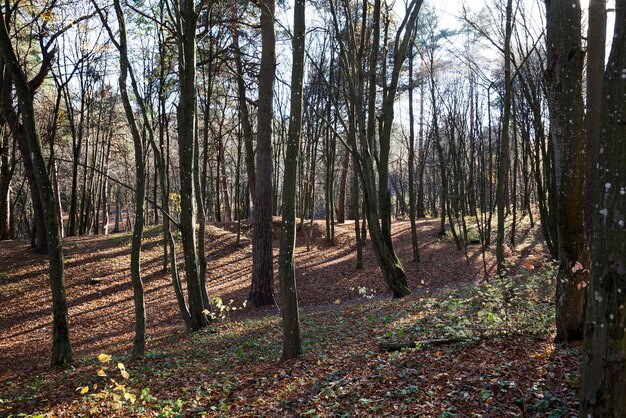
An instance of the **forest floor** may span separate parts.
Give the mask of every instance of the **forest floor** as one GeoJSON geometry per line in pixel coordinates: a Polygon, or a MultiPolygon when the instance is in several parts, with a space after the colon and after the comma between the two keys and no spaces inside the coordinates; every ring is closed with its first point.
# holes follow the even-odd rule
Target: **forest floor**
{"type": "MultiPolygon", "coordinates": [[[[142,258],[148,326],[147,357],[140,362],[128,359],[133,337],[133,306],[129,270],[130,236],[126,234],[65,239],[66,281],[75,365],[61,371],[48,368],[51,326],[51,301],[45,256],[34,254],[25,242],[0,242],[0,416],[36,415],[45,416],[358,416],[571,416],[577,413],[580,346],[555,345],[553,323],[554,264],[547,255],[538,226],[531,229],[526,218],[518,227],[517,245],[507,253],[508,276],[485,281],[481,245],[470,245],[466,256],[449,237],[438,238],[438,219],[418,220],[421,264],[411,263],[410,223],[401,220],[393,224],[394,244],[405,266],[412,296],[392,301],[368,244],[364,251],[364,270],[355,270],[354,224],[336,225],[336,245],[325,243],[323,222],[314,223],[311,251],[307,251],[303,231],[298,232],[296,259],[304,354],[299,360],[280,362],[281,335],[279,310],[245,306],[251,272],[250,226],[244,225],[241,243],[236,245],[235,223],[209,226],[207,249],[209,295],[221,298],[223,316],[203,331],[187,335],[176,304],[169,273],[162,273],[162,244],[159,227],[147,230],[142,258]],[[434,339],[446,340],[393,352],[381,351],[381,344],[414,342],[434,339]]],[[[493,276],[494,254],[486,252],[486,271],[493,276]]],[[[278,256],[278,242],[275,238],[275,260],[278,256]]]]}

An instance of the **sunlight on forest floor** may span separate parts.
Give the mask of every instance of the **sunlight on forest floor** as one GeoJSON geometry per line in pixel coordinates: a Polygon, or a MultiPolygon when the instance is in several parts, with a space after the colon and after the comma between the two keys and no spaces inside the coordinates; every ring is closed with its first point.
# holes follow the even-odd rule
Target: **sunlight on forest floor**
{"type": "MultiPolygon", "coordinates": [[[[552,263],[545,261],[545,251],[536,245],[537,228],[520,232],[520,242],[510,256],[511,274],[505,278],[483,282],[480,246],[471,246],[467,261],[451,240],[436,237],[437,219],[419,220],[421,265],[404,264],[415,295],[398,301],[390,301],[372,254],[366,254],[364,271],[354,271],[353,225],[336,225],[337,243],[334,247],[324,243],[322,222],[314,224],[313,251],[306,252],[303,236],[298,236],[298,282],[301,299],[304,357],[295,361],[279,364],[281,333],[277,308],[241,308],[248,291],[251,251],[247,228],[242,233],[242,243],[236,246],[234,233],[228,226],[208,228],[209,293],[236,308],[206,330],[187,336],[175,306],[169,275],[161,273],[161,243],[157,227],[145,236],[143,263],[148,323],[148,355],[144,361],[129,361],[128,353],[132,342],[132,293],[128,271],[129,245],[126,235],[69,239],[66,243],[68,297],[76,364],[66,371],[48,370],[50,304],[45,269],[45,257],[33,254],[24,243],[2,244],[11,256],[0,262],[1,300],[0,415],[19,413],[152,415],[171,416],[178,414],[238,415],[253,414],[282,415],[377,414],[445,416],[473,412],[496,416],[560,411],[563,416],[575,413],[578,376],[578,349],[552,345],[554,276],[552,263]],[[97,373],[102,366],[96,356],[106,352],[128,369],[129,380],[109,365],[106,373],[124,385],[124,393],[97,373]],[[380,345],[448,338],[451,342],[388,353],[380,351],[380,345]]],[[[401,259],[409,260],[411,248],[408,222],[396,222],[393,231],[401,259]]],[[[491,267],[493,255],[486,254],[491,267]]]]}

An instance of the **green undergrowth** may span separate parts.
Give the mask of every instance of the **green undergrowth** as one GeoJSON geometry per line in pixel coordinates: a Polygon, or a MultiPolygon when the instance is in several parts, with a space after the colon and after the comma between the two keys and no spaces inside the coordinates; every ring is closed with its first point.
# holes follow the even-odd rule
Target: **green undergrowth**
{"type": "MultiPolygon", "coordinates": [[[[537,272],[501,277],[479,285],[439,291],[431,295],[413,296],[397,301],[367,301],[354,305],[335,305],[332,309],[303,314],[301,320],[304,355],[297,361],[281,362],[281,324],[278,316],[232,321],[226,319],[214,322],[212,327],[186,337],[179,335],[159,335],[149,339],[149,350],[144,361],[131,361],[125,354],[112,354],[108,369],[93,355],[80,359],[75,369],[4,385],[0,392],[10,389],[0,400],[0,415],[5,411],[47,414],[141,416],[171,417],[204,415],[215,416],[276,416],[377,415],[385,412],[392,415],[456,416],[459,411],[477,411],[495,416],[508,411],[519,411],[520,415],[556,411],[555,416],[565,416],[568,406],[567,392],[551,392],[549,382],[530,377],[527,384],[511,373],[516,368],[525,372],[532,357],[518,359],[519,354],[497,357],[493,370],[478,367],[479,372],[472,372],[474,354],[462,359],[470,363],[453,372],[448,369],[454,364],[456,368],[464,350],[476,350],[479,343],[486,341],[495,346],[489,350],[508,350],[496,342],[519,337],[547,339],[553,332],[554,270],[547,264],[537,272]],[[453,343],[438,347],[423,346],[391,353],[380,352],[380,344],[436,339],[454,339],[453,343]],[[59,403],[50,402],[46,392],[63,380],[69,400],[59,403]]],[[[574,350],[562,355],[574,358],[578,353],[574,350]]],[[[571,384],[576,385],[576,376],[571,374],[571,384]]]]}
{"type": "MultiPolygon", "coordinates": [[[[106,239],[107,245],[116,246],[130,246],[132,239],[132,231],[126,231],[128,232],[115,233],[107,234],[106,239]]],[[[163,230],[162,224],[157,226],[148,226],[144,227],[142,239],[143,242],[147,242],[157,238],[162,238],[163,230]]]]}
{"type": "Polygon", "coordinates": [[[513,335],[541,336],[545,337],[554,331],[554,316],[555,272],[552,264],[546,263],[538,273],[532,273],[522,270],[519,274],[494,278],[478,286],[464,286],[458,289],[440,292],[429,297],[421,297],[402,312],[404,317],[396,318],[389,316],[385,317],[389,325],[385,331],[385,337],[394,341],[439,339],[443,338],[468,340],[513,335]]]}

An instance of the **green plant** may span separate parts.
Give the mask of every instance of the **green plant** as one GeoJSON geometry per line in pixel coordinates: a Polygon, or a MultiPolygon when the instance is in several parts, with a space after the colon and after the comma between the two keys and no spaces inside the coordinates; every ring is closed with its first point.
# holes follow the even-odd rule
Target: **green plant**
{"type": "Polygon", "coordinates": [[[124,381],[128,381],[130,376],[123,363],[118,362],[115,368],[106,366],[113,361],[110,355],[104,354],[99,354],[98,359],[102,366],[97,372],[97,376],[103,379],[105,383],[100,385],[100,390],[97,391],[99,387],[98,383],[93,384],[90,389],[90,385],[76,388],[82,395],[86,395],[103,403],[107,406],[114,410],[118,410],[122,408],[126,405],[134,405],[137,399],[137,395],[132,391],[127,388],[126,384],[122,384],[108,374],[119,373],[124,381]],[[93,393],[89,393],[91,389],[93,393]]]}

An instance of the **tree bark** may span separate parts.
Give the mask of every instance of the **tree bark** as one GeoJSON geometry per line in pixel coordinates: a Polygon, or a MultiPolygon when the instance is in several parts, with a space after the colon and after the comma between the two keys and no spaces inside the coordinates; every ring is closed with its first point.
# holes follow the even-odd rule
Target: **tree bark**
{"type": "Polygon", "coordinates": [[[37,252],[44,253],[48,250],[46,228],[45,211],[44,204],[38,185],[38,174],[35,166],[34,157],[30,148],[31,144],[27,136],[26,129],[23,124],[16,120],[13,130],[14,137],[17,142],[23,162],[25,175],[28,181],[33,208],[35,228],[35,248],[37,252]]]}
{"type": "Polygon", "coordinates": [[[595,179],[591,255],[592,261],[584,345],[582,359],[582,388],[581,417],[622,417],[626,415],[626,313],[623,308],[626,303],[626,230],[625,226],[626,206],[626,188],[624,181],[626,174],[626,103],[626,47],[626,0],[617,0],[613,43],[604,79],[603,100],[601,115],[598,158],[595,179]]]}
{"type": "Polygon", "coordinates": [[[9,138],[6,134],[4,128],[1,133],[2,135],[2,145],[0,148],[0,240],[6,240],[13,239],[11,232],[11,185],[13,174],[14,162],[12,165],[10,161],[9,142],[9,138]]]}
{"type": "Polygon", "coordinates": [[[201,285],[196,229],[196,194],[194,184],[194,173],[197,131],[196,48],[196,25],[198,17],[193,0],[182,0],[180,4],[177,33],[180,94],[177,116],[179,149],[179,156],[181,207],[181,228],[189,308],[191,319],[191,327],[194,331],[204,327],[208,324],[208,318],[203,301],[201,285]]]}
{"type": "Polygon", "coordinates": [[[256,182],[254,194],[253,231],[253,273],[249,299],[255,306],[274,305],[273,286],[273,264],[272,245],[273,235],[272,212],[272,154],[273,90],[276,64],[274,20],[275,0],[260,0],[259,4],[261,8],[261,31],[262,43],[261,62],[259,78],[258,117],[256,161],[256,182]]]}
{"type": "Polygon", "coordinates": [[[553,143],[556,173],[557,205],[557,220],[559,264],[557,279],[556,304],[556,322],[557,330],[556,341],[573,341],[583,339],[584,318],[588,279],[589,257],[584,232],[583,207],[585,164],[585,136],[583,116],[582,75],[584,56],[581,43],[581,10],[579,1],[546,0],[546,7],[548,66],[547,74],[548,90],[548,101],[550,113],[551,137],[553,143]]]}
{"type": "Polygon", "coordinates": [[[283,182],[282,217],[282,232],[280,242],[279,269],[280,284],[282,304],[281,311],[283,322],[283,346],[282,359],[285,360],[300,356],[302,352],[299,323],[299,319],[294,255],[296,234],[296,192],[298,161],[302,123],[302,100],[304,61],[305,27],[305,0],[296,0],[294,4],[294,31],[292,44],[293,48],[290,121],[285,156],[285,172],[283,182]]]}
{"type": "Polygon", "coordinates": [[[18,61],[5,25],[5,13],[0,11],[0,50],[4,62],[14,82],[21,114],[25,137],[29,146],[36,178],[36,185],[42,200],[45,218],[45,230],[47,234],[47,242],[50,284],[52,293],[53,310],[52,353],[51,365],[56,366],[66,366],[72,362],[72,351],[69,337],[68,310],[64,281],[64,265],[62,244],[59,234],[58,215],[51,183],[49,179],[37,129],[32,93],[25,74],[18,61]]]}
{"type": "Polygon", "coordinates": [[[248,187],[251,195],[254,196],[256,183],[256,173],[254,159],[253,134],[247,102],[243,66],[240,49],[238,29],[234,23],[231,29],[231,33],[233,41],[233,54],[236,66],[237,72],[238,101],[239,105],[240,119],[244,141],[246,167],[248,178],[248,187]]]}
{"type": "Polygon", "coordinates": [[[342,161],[342,168],[340,176],[339,185],[338,207],[337,212],[337,223],[341,224],[345,223],[345,214],[346,192],[348,174],[350,163],[350,155],[349,150],[345,149],[342,161]]]}
{"type": "MultiPolygon", "coordinates": [[[[409,147],[408,164],[409,214],[411,230],[412,254],[412,261],[418,263],[420,259],[417,236],[416,217],[417,206],[415,190],[415,129],[414,125],[415,121],[413,99],[414,81],[413,74],[414,52],[414,44],[411,43],[409,55],[409,99],[409,147]]],[[[422,195],[422,211],[423,209],[423,193],[422,195]]]]}
{"type": "Polygon", "coordinates": [[[586,168],[584,208],[585,220],[585,236],[590,239],[592,235],[593,189],[595,181],[596,163],[600,130],[605,55],[607,17],[606,12],[606,0],[590,0],[588,10],[587,53],[586,92],[586,113],[585,117],[586,143],[586,168]]]}
{"type": "Polygon", "coordinates": [[[507,0],[506,15],[506,24],[504,54],[504,58],[505,66],[504,70],[505,78],[505,84],[503,118],[498,158],[497,182],[496,191],[497,217],[497,240],[496,247],[497,269],[497,274],[503,274],[505,271],[504,263],[505,259],[504,241],[505,243],[505,230],[504,226],[506,214],[508,213],[508,209],[506,188],[508,175],[509,163],[509,131],[511,115],[512,89],[511,66],[511,44],[512,22],[512,0],[507,0]]]}

